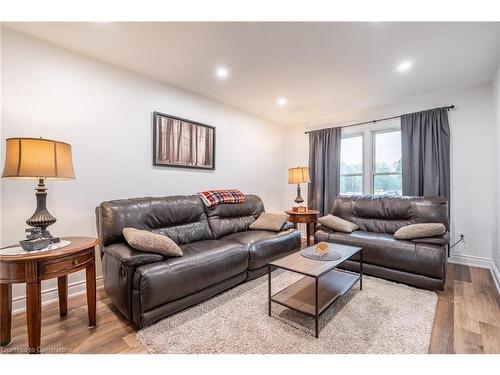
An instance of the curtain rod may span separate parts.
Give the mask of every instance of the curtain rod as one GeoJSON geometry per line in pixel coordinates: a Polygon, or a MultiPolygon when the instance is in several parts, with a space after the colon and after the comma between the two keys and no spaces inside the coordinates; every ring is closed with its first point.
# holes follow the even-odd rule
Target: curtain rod
{"type": "MultiPolygon", "coordinates": [[[[345,128],[355,126],[362,125],[379,122],[382,121],[399,118],[405,115],[411,114],[413,113],[407,113],[399,115],[374,120],[356,123],[343,126],[338,126],[341,128],[345,128]]],[[[307,134],[316,131],[330,129],[334,127],[327,127],[329,128],[323,128],[304,132],[307,134]]],[[[456,107],[453,105],[449,105],[451,106],[441,107],[439,108],[444,108],[447,110],[453,109],[456,107]]]]}

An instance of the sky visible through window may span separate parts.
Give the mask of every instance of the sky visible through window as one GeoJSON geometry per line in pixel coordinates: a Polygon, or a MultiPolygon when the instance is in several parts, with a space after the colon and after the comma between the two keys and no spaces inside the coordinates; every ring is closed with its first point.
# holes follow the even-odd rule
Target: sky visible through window
{"type": "Polygon", "coordinates": [[[362,136],[357,136],[353,137],[343,138],[341,144],[341,174],[356,173],[362,173],[363,143],[362,136]]]}
{"type": "Polygon", "coordinates": [[[376,172],[400,171],[401,151],[401,135],[400,131],[395,131],[393,132],[378,133],[375,138],[376,166],[376,172]],[[384,165],[389,169],[380,170],[382,165],[384,165]]]}

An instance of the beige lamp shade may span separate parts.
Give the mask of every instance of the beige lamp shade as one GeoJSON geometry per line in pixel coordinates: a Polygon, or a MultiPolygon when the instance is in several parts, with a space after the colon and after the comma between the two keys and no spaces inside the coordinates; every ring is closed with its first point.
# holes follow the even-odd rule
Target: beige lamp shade
{"type": "Polygon", "coordinates": [[[307,167],[297,167],[295,168],[289,168],[288,171],[288,183],[291,184],[309,183],[310,181],[309,172],[307,167]]]}
{"type": "Polygon", "coordinates": [[[72,161],[71,145],[63,142],[38,138],[8,138],[6,141],[6,152],[5,163],[2,178],[38,178],[61,179],[75,179],[72,161]]]}

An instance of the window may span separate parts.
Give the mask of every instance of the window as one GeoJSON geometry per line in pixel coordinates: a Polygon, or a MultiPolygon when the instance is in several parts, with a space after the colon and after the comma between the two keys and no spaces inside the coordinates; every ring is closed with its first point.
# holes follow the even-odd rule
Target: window
{"type": "Polygon", "coordinates": [[[366,194],[381,195],[402,195],[401,156],[401,136],[399,120],[378,125],[375,129],[373,125],[361,127],[344,128],[341,143],[340,184],[340,195],[366,194]]]}
{"type": "Polygon", "coordinates": [[[374,146],[373,150],[374,154],[373,175],[373,195],[379,195],[383,194],[388,195],[402,195],[401,153],[401,131],[390,131],[374,132],[374,146]]]}
{"type": "Polygon", "coordinates": [[[341,143],[341,154],[340,177],[340,190],[342,195],[346,195],[363,194],[363,135],[357,135],[342,138],[341,143]]]}

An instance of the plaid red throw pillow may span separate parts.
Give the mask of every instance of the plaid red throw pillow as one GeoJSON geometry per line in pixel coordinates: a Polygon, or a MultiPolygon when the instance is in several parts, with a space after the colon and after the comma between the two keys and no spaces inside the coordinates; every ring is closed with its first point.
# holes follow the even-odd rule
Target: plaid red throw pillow
{"type": "Polygon", "coordinates": [[[227,190],[221,189],[219,190],[211,190],[198,193],[206,206],[209,207],[221,204],[240,203],[245,203],[245,198],[244,194],[240,191],[235,189],[229,189],[227,190]]]}

